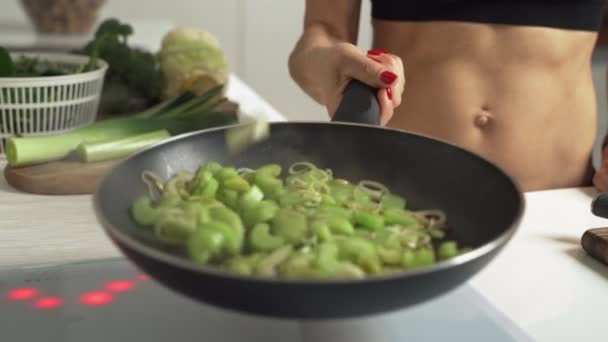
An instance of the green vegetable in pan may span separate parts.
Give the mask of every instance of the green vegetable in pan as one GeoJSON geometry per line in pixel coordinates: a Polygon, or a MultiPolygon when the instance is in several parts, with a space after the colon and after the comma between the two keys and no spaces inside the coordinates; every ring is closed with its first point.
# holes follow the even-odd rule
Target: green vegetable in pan
{"type": "Polygon", "coordinates": [[[456,241],[446,239],[446,214],[439,210],[415,211],[408,209],[406,200],[379,183],[367,180],[356,183],[334,177],[332,170],[325,170],[307,162],[294,163],[285,171],[279,164],[268,164],[255,169],[239,169],[210,161],[194,172],[181,172],[165,181],[149,172],[143,174],[142,179],[148,187],[148,193],[137,198],[132,204],[131,215],[134,221],[144,229],[150,229],[160,242],[168,246],[180,248],[195,263],[242,275],[271,278],[320,280],[327,279],[358,279],[422,268],[467,252],[469,248],[461,248],[456,241]]]}

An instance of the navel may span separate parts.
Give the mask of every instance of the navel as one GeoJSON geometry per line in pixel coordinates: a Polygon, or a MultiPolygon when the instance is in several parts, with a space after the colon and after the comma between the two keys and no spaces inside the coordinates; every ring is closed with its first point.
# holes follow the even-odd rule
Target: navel
{"type": "Polygon", "coordinates": [[[488,109],[487,107],[483,107],[475,114],[474,119],[474,123],[476,127],[482,128],[486,127],[490,122],[491,118],[491,114],[488,109]]]}

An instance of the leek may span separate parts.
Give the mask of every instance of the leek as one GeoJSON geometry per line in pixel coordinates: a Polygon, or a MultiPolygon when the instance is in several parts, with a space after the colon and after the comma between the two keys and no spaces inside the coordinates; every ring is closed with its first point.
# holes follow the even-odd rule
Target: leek
{"type": "Polygon", "coordinates": [[[162,141],[170,137],[170,133],[166,130],[160,130],[125,138],[95,143],[81,143],[78,147],[76,151],[80,158],[84,162],[97,162],[122,158],[162,141]]]}
{"type": "Polygon", "coordinates": [[[9,166],[21,166],[58,160],[68,157],[72,152],[82,153],[87,151],[75,151],[81,146],[88,146],[89,150],[94,149],[92,157],[84,158],[92,161],[98,158],[106,160],[112,153],[109,149],[115,149],[115,156],[124,156],[125,151],[135,147],[121,146],[120,142],[130,145],[136,144],[128,138],[165,129],[170,135],[174,135],[217,126],[233,124],[237,122],[236,113],[227,112],[225,113],[213,112],[218,103],[209,103],[212,98],[221,92],[221,84],[209,90],[200,96],[187,92],[158,104],[146,110],[127,118],[114,119],[99,121],[81,128],[61,134],[39,136],[13,137],[7,139],[6,146],[6,156],[9,166]],[[93,146],[101,143],[102,153],[93,146]]]}
{"type": "Polygon", "coordinates": [[[184,103],[192,100],[195,96],[192,92],[187,92],[175,98],[171,98],[164,101],[141,112],[134,115],[136,117],[144,118],[153,116],[159,113],[170,110],[184,103]]]}
{"type": "MultiPolygon", "coordinates": [[[[201,108],[198,106],[202,106],[215,96],[222,92],[222,86],[217,86],[210,89],[203,94],[197,97],[190,101],[183,102],[173,106],[162,114],[165,117],[175,117],[181,115],[188,116],[197,111],[197,110],[206,111],[212,109],[211,107],[201,108]]],[[[212,106],[214,108],[219,103],[217,103],[212,106]]]]}
{"type": "Polygon", "coordinates": [[[93,144],[126,138],[164,129],[168,131],[171,135],[175,135],[207,128],[235,124],[238,120],[235,112],[215,112],[209,111],[207,112],[192,112],[187,115],[170,118],[163,117],[162,113],[147,117],[132,117],[99,121],[84,127],[62,134],[41,136],[13,137],[7,139],[6,152],[7,163],[11,166],[21,166],[59,160],[67,157],[82,144],[93,144]]]}

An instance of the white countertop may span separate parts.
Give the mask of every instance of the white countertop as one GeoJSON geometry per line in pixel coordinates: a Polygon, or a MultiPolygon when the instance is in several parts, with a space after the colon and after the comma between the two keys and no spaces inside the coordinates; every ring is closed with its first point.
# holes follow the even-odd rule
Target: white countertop
{"type": "Polygon", "coordinates": [[[601,264],[586,254],[580,245],[580,238],[586,229],[608,226],[608,220],[593,216],[590,211],[591,202],[597,194],[594,188],[574,188],[526,193],[526,209],[519,231],[513,239],[488,267],[480,272],[472,281],[473,286],[533,337],[541,341],[608,341],[608,330],[604,325],[608,320],[608,266],[601,264]]]}

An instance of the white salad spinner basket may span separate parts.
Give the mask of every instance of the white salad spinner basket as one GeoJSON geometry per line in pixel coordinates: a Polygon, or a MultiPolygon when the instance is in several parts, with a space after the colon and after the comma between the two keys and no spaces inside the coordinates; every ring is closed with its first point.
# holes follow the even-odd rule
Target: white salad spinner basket
{"type": "MultiPolygon", "coordinates": [[[[105,74],[108,67],[106,62],[98,60],[98,68],[94,71],[60,76],[28,77],[0,77],[0,157],[4,157],[6,138],[13,136],[27,136],[56,134],[73,130],[94,122],[97,115],[105,74]]],[[[13,59],[19,56],[38,57],[41,61],[45,60],[60,66],[75,67],[88,63],[90,57],[63,53],[42,53],[22,52],[10,54],[13,59]]]]}

